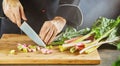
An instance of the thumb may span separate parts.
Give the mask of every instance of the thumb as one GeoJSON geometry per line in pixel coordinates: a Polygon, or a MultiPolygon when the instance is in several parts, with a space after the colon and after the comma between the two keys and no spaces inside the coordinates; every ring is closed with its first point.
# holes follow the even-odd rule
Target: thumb
{"type": "Polygon", "coordinates": [[[25,15],[23,7],[21,5],[20,10],[21,14],[21,18],[26,21],[27,19],[25,15]]]}

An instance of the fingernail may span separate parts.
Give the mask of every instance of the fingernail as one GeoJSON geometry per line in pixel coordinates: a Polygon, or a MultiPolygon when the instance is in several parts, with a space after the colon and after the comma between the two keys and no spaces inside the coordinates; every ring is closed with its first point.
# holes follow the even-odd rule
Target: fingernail
{"type": "Polygon", "coordinates": [[[26,16],[25,18],[24,16],[23,20],[27,20],[26,16]]]}

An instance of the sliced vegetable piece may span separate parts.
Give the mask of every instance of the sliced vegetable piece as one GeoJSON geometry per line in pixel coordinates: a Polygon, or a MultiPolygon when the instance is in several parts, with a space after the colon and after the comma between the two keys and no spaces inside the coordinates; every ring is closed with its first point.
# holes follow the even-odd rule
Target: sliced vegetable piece
{"type": "Polygon", "coordinates": [[[25,48],[23,48],[23,52],[26,53],[28,52],[28,50],[25,46],[25,48]]]}
{"type": "Polygon", "coordinates": [[[14,50],[10,50],[9,54],[15,54],[16,51],[14,50]]]}
{"type": "Polygon", "coordinates": [[[41,49],[38,45],[36,48],[38,51],[41,50],[41,49]]]}
{"type": "Polygon", "coordinates": [[[18,44],[17,46],[18,50],[22,50],[23,49],[23,45],[19,43],[18,44]]]}
{"type": "Polygon", "coordinates": [[[80,50],[84,49],[85,48],[85,44],[81,43],[80,43],[76,45],[75,44],[75,49],[80,50]]]}
{"type": "Polygon", "coordinates": [[[75,47],[71,47],[73,48],[70,48],[70,52],[73,53],[77,50],[75,47]]]}
{"type": "Polygon", "coordinates": [[[51,45],[45,47],[48,49],[52,49],[54,47],[51,45]]]}

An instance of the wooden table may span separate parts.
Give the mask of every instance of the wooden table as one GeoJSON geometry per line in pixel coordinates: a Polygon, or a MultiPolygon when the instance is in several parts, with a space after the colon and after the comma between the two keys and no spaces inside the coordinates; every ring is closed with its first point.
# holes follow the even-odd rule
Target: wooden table
{"type": "Polygon", "coordinates": [[[9,34],[11,35],[7,34],[4,34],[6,35],[3,35],[1,40],[0,41],[0,64],[99,64],[100,62],[100,57],[97,50],[89,54],[81,54],[81,55],[74,53],[76,54],[72,54],[67,51],[65,52],[59,52],[58,50],[54,49],[53,48],[54,52],[55,53],[44,55],[46,54],[42,54],[38,52],[32,53],[22,53],[18,52],[16,53],[18,54],[14,55],[9,54],[9,51],[13,49],[16,50],[17,50],[16,46],[18,42],[19,43],[34,44],[36,44],[30,40],[27,36],[23,35],[9,34]]]}

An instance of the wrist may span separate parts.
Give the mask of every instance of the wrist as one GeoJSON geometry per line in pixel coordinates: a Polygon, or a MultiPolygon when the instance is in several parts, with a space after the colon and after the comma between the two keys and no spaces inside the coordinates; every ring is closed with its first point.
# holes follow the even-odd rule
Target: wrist
{"type": "Polygon", "coordinates": [[[15,2],[20,0],[5,0],[3,1],[10,2],[15,2]]]}
{"type": "Polygon", "coordinates": [[[16,5],[17,5],[21,2],[18,0],[3,0],[3,4],[6,5],[10,6],[11,7],[16,7],[16,5]]]}
{"type": "Polygon", "coordinates": [[[61,32],[64,27],[66,23],[66,20],[63,18],[58,16],[56,17],[51,21],[52,25],[53,23],[56,28],[57,28],[59,34],[59,32],[61,32]]]}
{"type": "Polygon", "coordinates": [[[53,19],[53,22],[58,22],[59,23],[66,24],[66,21],[63,17],[57,16],[53,19]]]}
{"type": "Polygon", "coordinates": [[[12,4],[19,3],[21,1],[17,0],[4,0],[5,3],[12,4]]]}

